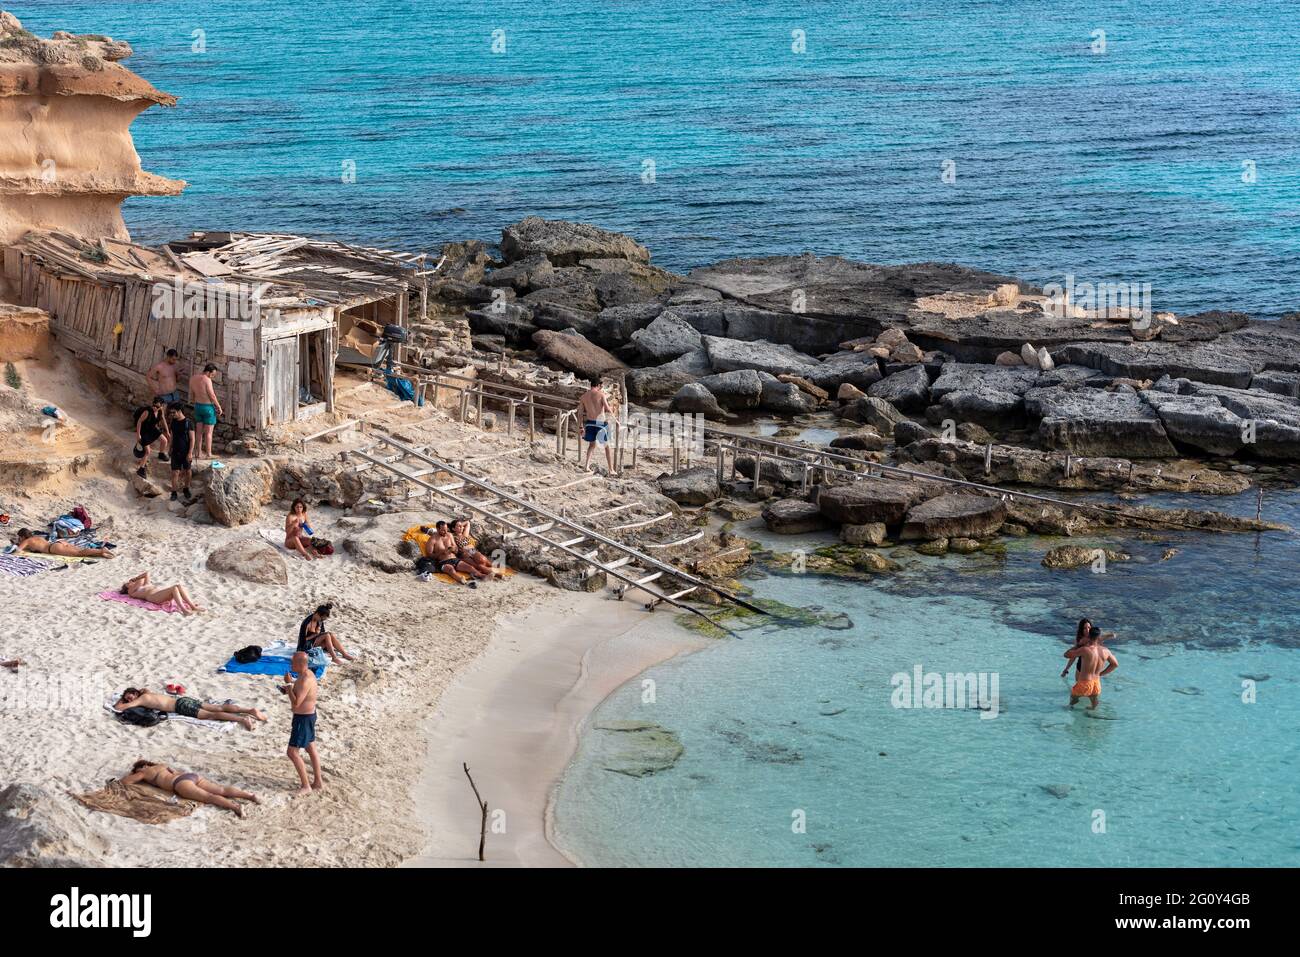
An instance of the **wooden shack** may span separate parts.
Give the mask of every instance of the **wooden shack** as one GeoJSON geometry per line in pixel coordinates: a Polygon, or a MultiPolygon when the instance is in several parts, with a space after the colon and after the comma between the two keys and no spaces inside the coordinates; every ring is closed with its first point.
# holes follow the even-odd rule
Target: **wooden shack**
{"type": "Polygon", "coordinates": [[[181,354],[180,391],[187,391],[189,372],[212,362],[218,369],[216,387],[226,415],[221,425],[237,432],[290,423],[333,408],[335,363],[340,325],[363,321],[370,326],[407,325],[411,291],[420,284],[425,256],[285,235],[207,232],[155,249],[111,239],[89,240],[62,233],[32,232],[3,250],[3,272],[22,303],[48,311],[56,341],[122,388],[124,400],[140,404],[151,396],[144,374],[172,348],[181,354]]]}

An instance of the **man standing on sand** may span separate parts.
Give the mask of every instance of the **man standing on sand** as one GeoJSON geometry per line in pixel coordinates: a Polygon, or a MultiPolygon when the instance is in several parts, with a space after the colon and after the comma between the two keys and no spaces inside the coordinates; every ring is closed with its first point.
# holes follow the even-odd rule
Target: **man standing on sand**
{"type": "Polygon", "coordinates": [[[579,400],[577,408],[578,414],[583,423],[583,441],[588,443],[583,468],[590,471],[590,459],[595,446],[598,442],[604,449],[609,475],[615,475],[611,448],[608,443],[609,437],[609,429],[606,417],[614,413],[603,388],[603,382],[598,380],[579,400]]]}
{"type": "Polygon", "coordinates": [[[191,499],[190,484],[192,473],[192,455],[193,425],[185,415],[183,404],[178,401],[172,403],[168,409],[168,423],[171,434],[171,491],[170,500],[177,501],[179,493],[183,493],[186,499],[191,499]]]}
{"type": "Polygon", "coordinates": [[[1087,697],[1091,700],[1090,710],[1095,710],[1098,706],[1101,690],[1101,678],[1109,674],[1118,668],[1118,662],[1113,653],[1102,645],[1102,633],[1099,627],[1092,626],[1089,632],[1087,642],[1067,650],[1064,655],[1068,660],[1078,659],[1080,663],[1078,679],[1071,689],[1070,709],[1083,697],[1087,697]]]}
{"type": "Polygon", "coordinates": [[[293,712],[290,738],[287,753],[297,772],[301,783],[296,795],[304,795],[323,788],[324,784],[320,762],[315,742],[316,706],[318,686],[314,673],[310,670],[308,656],[305,651],[297,651],[291,658],[292,671],[284,676],[285,684],[278,687],[280,691],[288,695],[293,712]],[[309,781],[305,765],[300,752],[304,747],[307,751],[312,767],[314,781],[309,781]]]}
{"type": "MultiPolygon", "coordinates": [[[[190,400],[194,405],[195,420],[197,424],[197,456],[213,460],[212,444],[214,428],[220,416],[225,414],[217,397],[212,377],[218,372],[217,367],[209,362],[201,372],[197,372],[191,376],[189,387],[190,400]]],[[[220,468],[221,464],[214,461],[213,468],[220,468]]]]}
{"type": "Polygon", "coordinates": [[[163,360],[154,365],[146,374],[146,379],[153,389],[153,395],[169,405],[180,401],[181,397],[177,384],[177,376],[179,357],[177,350],[173,349],[168,349],[163,360]]]}

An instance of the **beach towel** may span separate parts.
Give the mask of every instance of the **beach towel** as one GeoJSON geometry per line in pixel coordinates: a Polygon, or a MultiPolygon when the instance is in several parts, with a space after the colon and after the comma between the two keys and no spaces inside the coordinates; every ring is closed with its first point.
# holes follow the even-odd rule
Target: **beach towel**
{"type": "Polygon", "coordinates": [[[79,519],[71,515],[62,515],[50,523],[47,537],[53,540],[59,538],[74,538],[86,534],[85,524],[79,519]]]}
{"type": "MultiPolygon", "coordinates": [[[[153,727],[164,727],[175,722],[179,722],[200,727],[209,730],[224,732],[229,732],[240,726],[238,722],[230,721],[206,721],[183,716],[170,711],[167,715],[168,720],[153,727]]],[[[125,686],[108,696],[104,701],[104,707],[117,721],[119,713],[113,706],[121,697],[125,690],[125,686]]]]}
{"type": "Polygon", "coordinates": [[[90,809],[130,818],[148,824],[166,824],[173,820],[190,815],[198,806],[197,802],[185,800],[153,786],[140,783],[128,785],[117,779],[109,779],[103,788],[84,794],[70,793],[73,798],[90,809]]]}
{"type": "MultiPolygon", "coordinates": [[[[240,663],[232,656],[228,662],[217,669],[218,672],[260,675],[282,676],[286,673],[292,673],[291,659],[295,649],[294,645],[282,641],[264,648],[262,655],[256,662],[240,663]]],[[[327,669],[327,661],[316,665],[308,665],[318,680],[322,679],[327,669]]]]}
{"type": "Polygon", "coordinates": [[[152,611],[164,611],[170,613],[174,613],[180,610],[174,601],[170,600],[162,605],[137,599],[117,591],[110,590],[99,593],[98,597],[103,600],[119,602],[152,611]]]}
{"type": "Polygon", "coordinates": [[[9,553],[0,555],[0,573],[12,577],[26,577],[51,569],[51,565],[43,561],[23,555],[9,553]]]}

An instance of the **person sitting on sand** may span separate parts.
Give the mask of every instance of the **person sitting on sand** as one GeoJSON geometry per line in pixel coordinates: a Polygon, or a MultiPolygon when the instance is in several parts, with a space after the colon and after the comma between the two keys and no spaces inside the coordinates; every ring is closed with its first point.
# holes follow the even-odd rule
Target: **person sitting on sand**
{"type": "Polygon", "coordinates": [[[259,805],[261,800],[252,793],[230,786],[219,785],[193,772],[180,772],[164,764],[141,759],[136,761],[129,774],[119,780],[124,784],[147,783],[183,799],[211,805],[234,812],[240,818],[244,817],[243,807],[230,799],[246,800],[259,805]]]}
{"type": "Polygon", "coordinates": [[[109,547],[93,547],[77,546],[65,541],[51,541],[42,535],[25,528],[19,530],[13,541],[20,551],[68,557],[88,558],[90,557],[111,559],[116,557],[109,547]]]}
{"type": "Polygon", "coordinates": [[[135,599],[163,606],[169,601],[175,602],[177,609],[184,615],[205,611],[204,608],[195,604],[183,585],[159,586],[151,584],[149,572],[145,571],[124,583],[120,589],[120,593],[135,599]]]}
{"type": "Polygon", "coordinates": [[[464,563],[470,566],[483,577],[493,576],[498,579],[504,578],[504,574],[494,566],[491,560],[476,549],[469,530],[470,524],[469,519],[460,519],[453,522],[452,529],[452,534],[456,543],[457,555],[464,563]]]}
{"type": "Polygon", "coordinates": [[[304,500],[298,498],[293,501],[285,523],[285,540],[284,547],[290,551],[296,551],[309,561],[323,556],[319,555],[312,545],[313,531],[309,523],[307,506],[304,500]]]}
{"type": "Polygon", "coordinates": [[[301,786],[296,795],[305,795],[325,787],[315,740],[317,681],[309,666],[307,652],[297,651],[291,659],[292,673],[286,673],[284,677],[285,684],[278,686],[279,690],[289,697],[293,713],[287,755],[298,774],[301,786]],[[310,781],[300,751],[305,748],[311,762],[314,780],[310,781]]]}
{"type": "Polygon", "coordinates": [[[306,618],[301,623],[297,651],[309,652],[313,648],[322,648],[335,664],[339,664],[339,657],[352,662],[355,658],[346,652],[336,636],[331,632],[325,631],[325,624],[332,612],[332,603],[327,603],[319,606],[306,618]]]}
{"type": "Polygon", "coordinates": [[[27,663],[22,659],[16,658],[14,659],[0,661],[0,668],[4,668],[16,672],[19,667],[24,665],[27,663]]]}
{"type": "Polygon", "coordinates": [[[1069,704],[1070,709],[1083,697],[1087,697],[1091,700],[1090,710],[1095,710],[1098,706],[1101,690],[1100,679],[1118,668],[1118,663],[1113,653],[1102,645],[1102,633],[1098,627],[1092,626],[1089,631],[1087,643],[1067,650],[1064,655],[1068,659],[1079,659],[1081,663],[1078,679],[1071,689],[1071,698],[1069,704]]]}
{"type": "Polygon", "coordinates": [[[235,721],[244,726],[246,730],[253,730],[253,719],[264,722],[268,719],[259,710],[231,704],[219,704],[207,703],[191,697],[174,697],[168,694],[152,692],[146,689],[127,688],[113,707],[115,711],[121,712],[133,707],[143,707],[194,719],[210,721],[235,721]]]}
{"type": "Polygon", "coordinates": [[[436,523],[433,535],[425,542],[424,555],[435,563],[436,571],[447,575],[460,584],[465,584],[472,588],[478,587],[475,579],[482,577],[473,567],[460,559],[457,553],[457,545],[446,521],[441,520],[436,523]]]}

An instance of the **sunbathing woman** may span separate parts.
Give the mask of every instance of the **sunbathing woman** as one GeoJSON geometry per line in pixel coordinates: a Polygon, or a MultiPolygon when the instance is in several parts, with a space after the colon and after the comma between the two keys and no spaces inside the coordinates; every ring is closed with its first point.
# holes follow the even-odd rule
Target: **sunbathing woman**
{"type": "Polygon", "coordinates": [[[163,606],[169,601],[173,601],[183,616],[206,610],[195,604],[183,585],[157,586],[150,582],[149,573],[146,571],[124,583],[121,587],[120,593],[135,599],[163,606]]]}
{"type": "Polygon", "coordinates": [[[244,726],[246,730],[253,730],[253,718],[264,723],[268,718],[257,709],[230,704],[219,704],[207,703],[191,697],[174,697],[168,694],[152,692],[147,689],[127,688],[112,709],[121,712],[133,707],[143,707],[200,720],[225,721],[235,721],[244,726]]]}
{"type": "Polygon", "coordinates": [[[299,498],[293,501],[285,523],[285,548],[291,551],[296,551],[309,561],[321,557],[312,546],[313,531],[308,520],[307,507],[303,499],[299,498]]]}
{"type": "Polygon", "coordinates": [[[42,535],[27,529],[20,529],[13,541],[21,551],[68,557],[91,557],[112,559],[116,555],[107,547],[87,547],[77,546],[65,541],[50,541],[42,535]]]}
{"type": "Polygon", "coordinates": [[[336,665],[340,657],[349,661],[355,660],[354,656],[347,653],[335,635],[331,632],[326,631],[326,623],[332,611],[332,602],[321,605],[301,623],[297,651],[308,651],[314,647],[322,648],[336,665]]]}
{"type": "Polygon", "coordinates": [[[480,577],[493,576],[498,579],[504,578],[504,573],[495,567],[490,559],[475,548],[469,529],[469,522],[466,518],[453,522],[452,530],[456,545],[458,557],[465,563],[473,568],[480,577]]]}
{"type": "Polygon", "coordinates": [[[211,805],[234,812],[238,817],[243,818],[243,808],[230,799],[246,800],[259,805],[261,800],[252,793],[230,786],[219,785],[193,772],[180,772],[163,764],[140,759],[133,765],[131,773],[120,779],[123,784],[147,783],[183,799],[211,805]]]}

